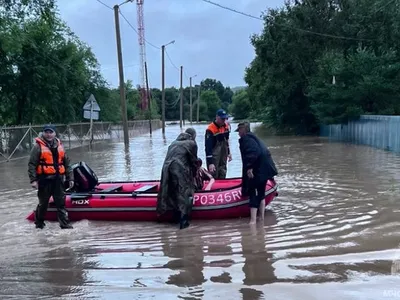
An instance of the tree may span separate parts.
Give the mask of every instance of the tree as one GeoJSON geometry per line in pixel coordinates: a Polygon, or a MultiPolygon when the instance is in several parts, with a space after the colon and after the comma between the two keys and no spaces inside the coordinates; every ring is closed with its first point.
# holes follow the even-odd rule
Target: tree
{"type": "Polygon", "coordinates": [[[387,113],[397,111],[392,101],[386,100],[398,96],[397,90],[387,85],[393,86],[397,79],[397,68],[395,64],[399,61],[400,37],[400,12],[398,2],[368,0],[356,1],[315,0],[311,1],[295,0],[297,1],[287,1],[282,9],[268,11],[265,15],[263,32],[259,35],[254,35],[251,40],[257,54],[245,72],[245,80],[248,85],[251,109],[263,115],[263,121],[276,128],[280,132],[305,133],[316,133],[321,122],[343,120],[371,111],[366,105],[355,105],[347,94],[347,83],[353,85],[352,97],[358,99],[366,99],[365,92],[364,76],[368,76],[378,82],[386,82],[385,87],[370,83],[369,98],[373,98],[372,102],[379,106],[383,104],[387,113]],[[341,83],[346,85],[346,89],[341,85],[330,87],[322,85],[332,80],[332,72],[328,77],[326,65],[329,51],[333,51],[338,60],[350,67],[339,72],[341,83]],[[374,62],[389,62],[384,70],[361,68],[362,55],[366,55],[374,62]],[[360,80],[352,82],[343,79],[343,74],[352,74],[351,67],[357,67],[360,73],[353,75],[360,80]],[[340,112],[335,112],[330,121],[326,111],[338,106],[342,107],[340,112]],[[360,46],[367,54],[356,54],[360,46]]]}
{"type": "Polygon", "coordinates": [[[221,106],[221,102],[216,92],[214,91],[205,91],[201,93],[201,103],[205,103],[207,108],[207,121],[211,121],[215,118],[216,112],[221,106]]]}
{"type": "MultiPolygon", "coordinates": [[[[79,122],[83,120],[82,107],[92,93],[101,107],[100,120],[105,121],[117,122],[121,120],[120,92],[118,88],[111,88],[101,75],[97,60],[90,48],[79,40],[75,35],[58,16],[58,11],[54,0],[0,0],[0,124],[18,124],[54,122],[59,123],[79,122]]],[[[215,115],[216,109],[231,102],[231,90],[223,86],[221,82],[214,79],[205,79],[203,83],[204,91],[214,91],[211,96],[218,95],[217,99],[212,97],[216,102],[209,105],[205,102],[201,102],[200,109],[200,119],[209,119],[209,109],[214,111],[210,114],[215,115]]],[[[146,119],[150,117],[150,111],[141,111],[139,92],[128,79],[125,84],[128,116],[128,120],[146,119]]],[[[180,115],[180,90],[174,87],[165,88],[166,114],[166,120],[178,120],[180,115]]],[[[152,119],[161,117],[161,90],[151,88],[151,115],[152,119]]],[[[190,88],[185,86],[183,99],[184,117],[189,118],[190,88]]],[[[193,104],[197,100],[197,88],[193,88],[193,104]]]]}
{"type": "Polygon", "coordinates": [[[339,52],[335,52],[327,51],[324,55],[318,62],[319,70],[311,79],[311,83],[309,87],[309,96],[313,99],[312,108],[319,121],[324,124],[341,123],[346,122],[351,118],[356,118],[361,114],[400,114],[400,104],[398,100],[400,93],[400,60],[397,59],[395,51],[386,52],[379,56],[370,50],[359,48],[356,52],[346,56],[339,52]],[[335,75],[335,84],[332,83],[332,74],[335,75]]]}
{"type": "Polygon", "coordinates": [[[251,111],[250,102],[248,96],[247,90],[240,90],[240,91],[234,94],[232,103],[229,108],[229,110],[233,115],[235,119],[245,119],[249,118],[251,111]]]}
{"type": "Polygon", "coordinates": [[[3,117],[1,121],[16,124],[26,123],[61,122],[68,122],[81,120],[82,116],[81,109],[87,95],[104,84],[98,69],[97,61],[90,49],[78,40],[63,22],[57,18],[53,1],[6,1],[6,10],[1,12],[0,31],[1,49],[0,54],[1,68],[0,79],[2,90],[1,97],[3,116],[8,114],[7,118],[3,117]]]}

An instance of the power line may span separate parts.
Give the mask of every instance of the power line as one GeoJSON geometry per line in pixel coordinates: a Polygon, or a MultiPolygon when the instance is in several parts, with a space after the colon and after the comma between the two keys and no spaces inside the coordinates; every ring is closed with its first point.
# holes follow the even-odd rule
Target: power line
{"type": "MultiPolygon", "coordinates": [[[[122,17],[127,23],[130,28],[137,34],[139,35],[138,31],[137,30],[129,21],[119,9],[119,12],[122,17]]],[[[165,48],[165,52],[168,59],[172,66],[179,71],[181,69],[179,68],[178,68],[171,58],[166,49],[165,48]]],[[[151,43],[145,39],[145,42],[154,48],[158,50],[161,50],[161,47],[159,47],[151,43]]],[[[100,0],[95,0],[98,2],[109,9],[113,10],[113,8],[112,8],[100,0]]],[[[185,72],[185,75],[187,79],[188,77],[185,72]]]]}
{"type": "MultiPolygon", "coordinates": [[[[119,14],[120,12],[120,14],[132,29],[133,30],[139,35],[138,31],[137,30],[129,21],[123,14],[120,9],[119,14]]],[[[149,42],[145,39],[144,39],[146,43],[155,48],[156,49],[160,50],[161,48],[149,42]]]]}
{"type": "MultiPolygon", "coordinates": [[[[129,21],[124,15],[121,11],[120,7],[119,9],[119,13],[131,28],[138,36],[139,34],[137,30],[129,21]]],[[[100,3],[109,9],[113,10],[114,9],[100,0],[95,0],[100,3]]],[[[159,50],[161,49],[160,47],[156,46],[145,39],[145,42],[151,46],[159,50]]]]}
{"type": "MultiPolygon", "coordinates": [[[[112,66],[114,67],[104,67],[106,68],[100,67],[102,71],[113,70],[119,67],[116,66],[112,66]]],[[[124,69],[127,68],[136,67],[140,65],[138,64],[127,64],[129,65],[124,65],[124,69]]]]}
{"type": "Polygon", "coordinates": [[[259,17],[254,16],[243,12],[241,12],[232,8],[216,3],[212,1],[206,0],[200,0],[202,1],[213,5],[232,12],[246,16],[250,18],[254,18],[255,19],[260,20],[262,21],[263,19],[259,17]]]}
{"type": "Polygon", "coordinates": [[[172,66],[179,71],[181,69],[177,67],[173,62],[167,51],[166,46],[165,48],[165,53],[172,66]]]}
{"type": "Polygon", "coordinates": [[[114,9],[110,6],[106,4],[100,0],[95,0],[100,3],[104,6],[112,10],[114,9]]]}
{"type": "MultiPolygon", "coordinates": [[[[355,38],[335,35],[316,32],[304,29],[293,27],[288,25],[280,24],[275,23],[274,25],[279,27],[283,27],[301,32],[326,37],[340,39],[348,40],[363,41],[374,41],[370,39],[355,38]]],[[[234,9],[214,2],[209,0],[200,0],[202,1],[213,5],[232,12],[246,16],[252,18],[259,20],[263,20],[262,18],[251,15],[234,9]]]]}

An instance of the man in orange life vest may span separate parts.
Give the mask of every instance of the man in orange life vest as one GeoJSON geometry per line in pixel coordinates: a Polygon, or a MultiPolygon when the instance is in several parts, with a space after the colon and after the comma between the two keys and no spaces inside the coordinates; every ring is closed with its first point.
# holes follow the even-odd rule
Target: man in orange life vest
{"type": "Polygon", "coordinates": [[[226,178],[227,168],[227,162],[232,160],[232,158],[229,146],[230,125],[226,123],[228,116],[223,109],[219,109],[216,114],[216,118],[208,127],[206,131],[205,138],[205,148],[208,171],[212,174],[215,179],[222,179],[226,178]]]}
{"type": "Polygon", "coordinates": [[[45,125],[41,137],[35,138],[36,143],[31,151],[30,159],[28,165],[28,173],[32,187],[38,190],[39,203],[35,212],[35,220],[36,228],[43,229],[45,225],[44,220],[48,207],[49,199],[52,195],[57,208],[59,225],[62,229],[73,228],[69,221],[67,212],[65,208],[65,189],[64,184],[65,180],[69,182],[69,188],[72,188],[74,184],[73,179],[73,172],[71,168],[70,161],[60,140],[56,136],[56,129],[54,125],[45,125]]]}

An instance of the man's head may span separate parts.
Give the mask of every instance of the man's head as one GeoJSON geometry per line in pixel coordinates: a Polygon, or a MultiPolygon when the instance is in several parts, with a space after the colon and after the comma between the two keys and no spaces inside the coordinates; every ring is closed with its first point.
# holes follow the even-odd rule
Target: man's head
{"type": "Polygon", "coordinates": [[[225,110],[221,109],[219,109],[218,111],[217,109],[216,116],[216,123],[219,125],[223,125],[228,118],[228,116],[225,110]]]}
{"type": "Polygon", "coordinates": [[[45,124],[43,128],[43,135],[44,139],[50,142],[53,141],[56,135],[56,127],[54,125],[50,124],[45,124]]]}
{"type": "Polygon", "coordinates": [[[238,132],[240,137],[241,137],[245,135],[249,132],[251,131],[250,126],[250,122],[244,121],[246,122],[243,122],[239,123],[237,129],[236,128],[235,132],[238,132]]]}
{"type": "Polygon", "coordinates": [[[188,135],[192,135],[191,136],[194,141],[196,138],[196,132],[194,128],[187,128],[185,131],[185,133],[190,134],[188,135]]]}

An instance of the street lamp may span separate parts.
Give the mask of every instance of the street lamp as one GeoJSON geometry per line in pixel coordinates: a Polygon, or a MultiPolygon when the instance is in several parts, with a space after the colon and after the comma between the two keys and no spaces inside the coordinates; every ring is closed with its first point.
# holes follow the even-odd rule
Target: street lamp
{"type": "Polygon", "coordinates": [[[162,54],[162,133],[165,134],[165,47],[176,42],[173,40],[168,43],[164,45],[161,46],[162,54]]]}
{"type": "Polygon", "coordinates": [[[192,125],[192,78],[194,78],[198,75],[197,74],[195,75],[190,77],[190,122],[192,125]]]}

